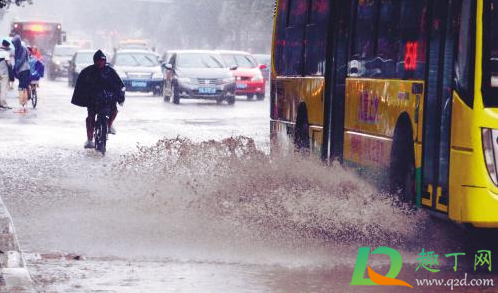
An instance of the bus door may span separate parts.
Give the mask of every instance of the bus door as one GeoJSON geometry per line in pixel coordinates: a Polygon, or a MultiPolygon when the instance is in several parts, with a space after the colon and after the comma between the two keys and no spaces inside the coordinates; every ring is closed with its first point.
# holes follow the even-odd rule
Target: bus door
{"type": "Polygon", "coordinates": [[[350,17],[353,5],[353,0],[341,0],[333,2],[331,21],[332,31],[329,37],[327,52],[327,63],[331,65],[326,74],[326,83],[324,112],[324,140],[322,150],[322,158],[330,160],[338,160],[342,162],[344,138],[344,119],[346,88],[346,84],[348,57],[348,47],[350,43],[349,37],[350,33],[351,21],[350,17]]]}
{"type": "Polygon", "coordinates": [[[426,97],[424,109],[423,160],[422,179],[422,192],[419,204],[444,213],[448,213],[449,198],[448,194],[449,186],[449,162],[452,102],[453,89],[455,53],[458,42],[458,30],[459,0],[437,0],[432,2],[428,12],[430,19],[429,47],[426,97]]]}

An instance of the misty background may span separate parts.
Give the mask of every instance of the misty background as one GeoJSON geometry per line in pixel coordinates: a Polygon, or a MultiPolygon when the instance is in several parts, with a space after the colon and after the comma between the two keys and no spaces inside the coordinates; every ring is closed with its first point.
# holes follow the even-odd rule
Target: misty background
{"type": "Polygon", "coordinates": [[[63,29],[67,34],[68,41],[83,40],[91,40],[95,48],[101,48],[111,51],[121,39],[145,39],[161,54],[167,50],[178,49],[223,49],[248,51],[252,53],[270,53],[273,18],[274,0],[33,0],[33,5],[26,5],[22,7],[12,6],[7,10],[2,10],[0,25],[1,36],[10,34],[10,25],[13,20],[41,20],[61,22],[63,29]]]}

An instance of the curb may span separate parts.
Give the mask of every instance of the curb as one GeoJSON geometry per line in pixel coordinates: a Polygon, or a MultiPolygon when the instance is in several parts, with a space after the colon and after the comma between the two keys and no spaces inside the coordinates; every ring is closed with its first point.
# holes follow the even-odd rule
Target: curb
{"type": "Polygon", "coordinates": [[[4,203],[0,196],[0,264],[1,268],[0,283],[0,292],[36,292],[34,283],[30,276],[16,235],[15,230],[11,216],[4,204],[4,203]]]}

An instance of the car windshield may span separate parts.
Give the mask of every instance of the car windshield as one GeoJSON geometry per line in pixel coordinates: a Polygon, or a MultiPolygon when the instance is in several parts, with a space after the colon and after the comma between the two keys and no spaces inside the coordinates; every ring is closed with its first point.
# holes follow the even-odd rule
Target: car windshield
{"type": "Polygon", "coordinates": [[[75,61],[75,63],[80,64],[89,64],[93,63],[93,53],[77,53],[75,61]]]}
{"type": "Polygon", "coordinates": [[[117,55],[115,65],[118,66],[144,67],[154,67],[159,65],[159,62],[157,56],[153,54],[139,53],[122,53],[117,55]]]}
{"type": "Polygon", "coordinates": [[[231,66],[235,65],[239,67],[240,68],[255,68],[256,66],[256,62],[252,56],[251,55],[233,54],[222,54],[223,59],[227,66],[231,66]]]}
{"type": "Polygon", "coordinates": [[[76,47],[56,47],[55,46],[53,55],[60,56],[72,56],[76,53],[77,49],[76,47]]]}
{"type": "Polygon", "coordinates": [[[186,54],[179,54],[177,57],[177,67],[182,68],[223,68],[225,67],[222,60],[218,56],[214,54],[206,53],[188,53],[186,54]]]}

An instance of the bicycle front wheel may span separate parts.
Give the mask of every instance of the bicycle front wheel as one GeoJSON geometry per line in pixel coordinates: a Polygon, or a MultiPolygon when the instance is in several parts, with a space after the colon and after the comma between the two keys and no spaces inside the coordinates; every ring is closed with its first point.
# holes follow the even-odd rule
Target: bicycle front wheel
{"type": "Polygon", "coordinates": [[[36,87],[32,86],[30,92],[31,90],[31,100],[33,108],[34,109],[36,108],[37,104],[37,92],[36,87]]]}
{"type": "Polygon", "coordinates": [[[97,120],[95,127],[95,149],[100,152],[104,155],[106,151],[107,132],[108,132],[107,118],[103,115],[99,114],[97,120]]]}

